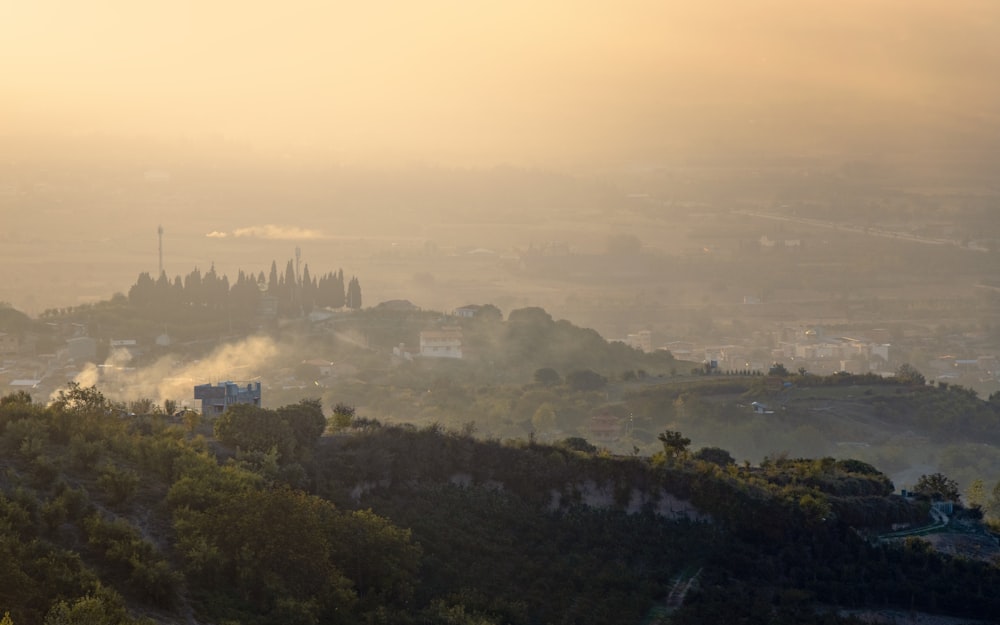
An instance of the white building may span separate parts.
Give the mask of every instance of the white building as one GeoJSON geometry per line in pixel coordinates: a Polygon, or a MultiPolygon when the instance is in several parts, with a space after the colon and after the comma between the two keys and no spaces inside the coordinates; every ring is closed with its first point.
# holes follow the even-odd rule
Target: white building
{"type": "Polygon", "coordinates": [[[423,330],[420,334],[420,356],[435,358],[449,358],[462,359],[462,334],[460,329],[423,330]]]}
{"type": "Polygon", "coordinates": [[[631,347],[646,353],[650,353],[653,351],[651,331],[644,330],[636,333],[631,333],[627,335],[625,343],[631,347]]]}

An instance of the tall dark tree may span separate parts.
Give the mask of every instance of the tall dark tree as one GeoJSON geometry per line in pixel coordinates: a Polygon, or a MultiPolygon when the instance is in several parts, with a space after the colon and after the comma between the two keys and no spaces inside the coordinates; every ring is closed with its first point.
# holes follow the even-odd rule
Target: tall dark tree
{"type": "Polygon", "coordinates": [[[276,297],[278,290],[278,274],[276,261],[272,261],[271,267],[267,283],[269,294],[276,297]]]}
{"type": "Polygon", "coordinates": [[[171,287],[171,283],[165,272],[162,271],[156,282],[156,286],[155,305],[161,309],[173,305],[171,287]]]}
{"type": "Polygon", "coordinates": [[[203,303],[211,309],[216,309],[221,307],[224,300],[224,295],[221,291],[221,284],[213,263],[203,277],[201,286],[203,303]]]}
{"type": "Polygon", "coordinates": [[[203,304],[202,291],[202,279],[200,271],[197,267],[185,277],[184,285],[185,299],[187,303],[198,305],[203,304]]]}
{"type": "Polygon", "coordinates": [[[308,264],[304,264],[300,292],[300,301],[304,314],[309,312],[315,307],[316,286],[311,277],[309,270],[308,264]]]}
{"type": "Polygon", "coordinates": [[[226,275],[222,275],[218,280],[217,289],[218,287],[218,292],[217,297],[219,301],[219,306],[222,307],[228,306],[228,297],[231,289],[228,277],[226,275]]]}
{"type": "Polygon", "coordinates": [[[176,307],[182,306],[185,302],[185,298],[183,282],[181,276],[176,275],[171,286],[170,300],[172,305],[176,307]]]}
{"type": "Polygon", "coordinates": [[[252,274],[248,275],[241,270],[235,283],[230,290],[229,300],[230,304],[230,311],[233,316],[237,318],[247,318],[253,315],[256,310],[259,293],[258,283],[256,278],[252,274]]]}
{"type": "Polygon", "coordinates": [[[346,301],[346,290],[342,268],[340,269],[332,275],[332,293],[333,301],[330,307],[337,308],[345,307],[346,301]]]}
{"type": "Polygon", "coordinates": [[[285,273],[281,284],[279,305],[283,313],[288,316],[296,315],[300,309],[297,300],[298,283],[293,261],[290,258],[287,263],[285,273]]]}
{"type": "Polygon", "coordinates": [[[346,299],[342,279],[334,272],[325,274],[319,281],[317,289],[316,300],[316,306],[334,308],[340,308],[344,306],[346,299]]]}
{"type": "Polygon", "coordinates": [[[360,284],[357,278],[352,276],[347,289],[347,300],[346,305],[350,308],[356,310],[362,308],[362,294],[360,284]]]}
{"type": "Polygon", "coordinates": [[[136,283],[129,289],[128,298],[131,305],[138,307],[146,307],[152,304],[155,287],[155,283],[148,272],[143,272],[139,274],[136,283]]]}

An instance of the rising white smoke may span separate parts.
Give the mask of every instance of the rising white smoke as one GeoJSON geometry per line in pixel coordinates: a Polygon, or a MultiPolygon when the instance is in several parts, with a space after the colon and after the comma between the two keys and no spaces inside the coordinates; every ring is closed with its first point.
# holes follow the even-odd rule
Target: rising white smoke
{"type": "Polygon", "coordinates": [[[271,224],[253,226],[240,228],[233,232],[233,237],[248,237],[279,240],[312,240],[328,238],[322,231],[291,226],[286,226],[271,224]]]}
{"type": "Polygon", "coordinates": [[[269,362],[273,362],[280,352],[278,346],[271,338],[257,336],[223,345],[199,360],[182,362],[175,355],[168,355],[145,367],[133,368],[129,366],[133,356],[125,349],[114,350],[103,365],[88,364],[73,380],[84,387],[95,386],[108,400],[126,402],[142,399],[149,399],[162,406],[165,400],[175,400],[181,405],[190,405],[194,385],[224,381],[246,381],[258,378],[269,362]]]}

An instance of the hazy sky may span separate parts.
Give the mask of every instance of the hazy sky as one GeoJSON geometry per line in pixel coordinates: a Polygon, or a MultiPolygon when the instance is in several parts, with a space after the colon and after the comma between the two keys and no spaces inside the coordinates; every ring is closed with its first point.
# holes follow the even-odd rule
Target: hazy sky
{"type": "Polygon", "coordinates": [[[1000,145],[1000,3],[995,0],[639,0],[369,1],[0,0],[0,133],[91,133],[176,139],[218,136],[266,150],[322,149],[344,158],[412,157],[453,162],[562,162],[658,160],[690,152],[758,151],[814,154],[856,150],[877,152],[1000,145]]]}

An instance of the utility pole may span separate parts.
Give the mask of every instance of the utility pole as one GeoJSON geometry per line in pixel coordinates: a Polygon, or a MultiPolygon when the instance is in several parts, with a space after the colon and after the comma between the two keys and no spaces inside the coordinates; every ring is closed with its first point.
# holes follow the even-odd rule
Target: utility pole
{"type": "Polygon", "coordinates": [[[164,231],[162,225],[158,225],[159,251],[159,271],[157,277],[159,280],[159,276],[163,275],[163,248],[162,244],[164,231]]]}

